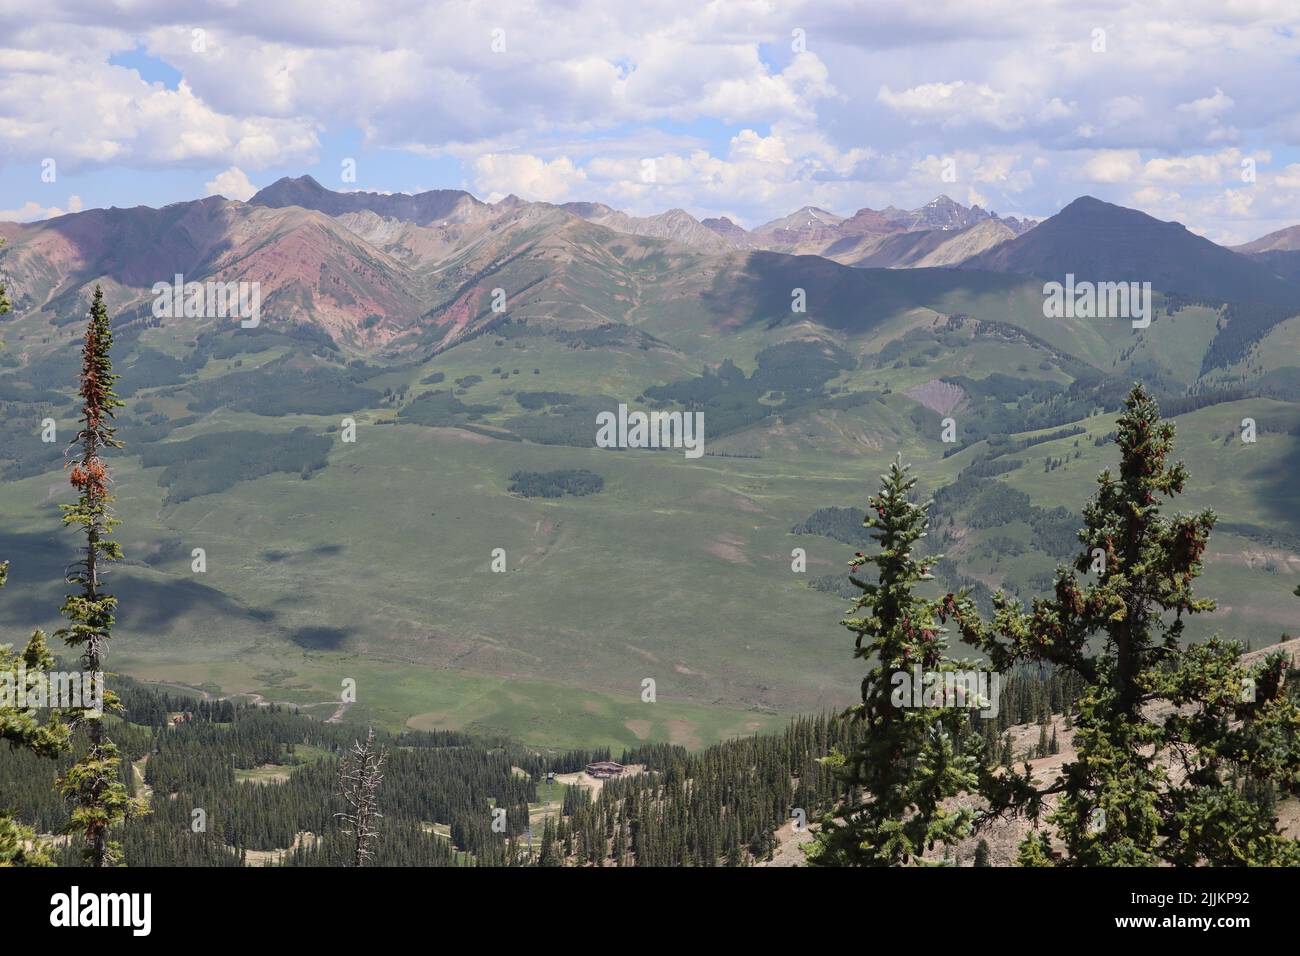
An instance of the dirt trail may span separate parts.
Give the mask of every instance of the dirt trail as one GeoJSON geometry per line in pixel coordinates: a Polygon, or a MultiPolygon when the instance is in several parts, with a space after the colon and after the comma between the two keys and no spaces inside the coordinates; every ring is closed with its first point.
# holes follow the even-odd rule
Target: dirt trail
{"type": "Polygon", "coordinates": [[[324,723],[339,723],[353,704],[350,702],[342,702],[337,699],[319,701],[303,702],[268,700],[262,693],[248,692],[229,694],[219,696],[193,686],[177,682],[158,681],[150,682],[159,686],[173,688],[197,694],[206,702],[243,699],[259,707],[275,705],[299,709],[318,706],[335,705],[335,710],[331,717],[325,719],[324,723]]]}
{"type": "Polygon", "coordinates": [[[144,768],[151,755],[147,753],[132,764],[139,794],[149,803],[153,802],[154,791],[152,787],[146,783],[144,768]]]}
{"type": "Polygon", "coordinates": [[[771,860],[759,861],[756,865],[762,867],[783,867],[804,866],[806,861],[802,846],[813,839],[812,829],[806,826],[796,832],[794,820],[790,820],[776,831],[777,847],[771,860]]]}

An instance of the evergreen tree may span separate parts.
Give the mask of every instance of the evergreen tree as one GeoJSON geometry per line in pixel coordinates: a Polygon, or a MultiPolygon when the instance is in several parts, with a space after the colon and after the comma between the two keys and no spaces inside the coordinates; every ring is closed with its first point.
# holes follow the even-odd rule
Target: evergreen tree
{"type": "MultiPolygon", "coordinates": [[[[53,667],[54,661],[47,647],[43,632],[36,630],[21,653],[14,653],[9,645],[0,645],[0,740],[39,756],[55,758],[69,747],[69,727],[63,722],[64,712],[57,708],[53,709],[49,720],[44,723],[37,721],[34,708],[19,707],[18,692],[35,687],[36,682],[53,667]]],[[[0,866],[50,865],[49,856],[36,844],[34,831],[19,824],[9,816],[4,806],[0,804],[0,866]]],[[[4,283],[0,281],[0,316],[10,310],[4,283]]],[[[7,561],[0,564],[0,589],[6,584],[9,565],[7,561]]]]}
{"type": "MultiPolygon", "coordinates": [[[[83,559],[75,564],[66,581],[79,587],[81,592],[67,595],[61,610],[71,623],[57,632],[67,645],[81,650],[83,663],[93,682],[99,682],[118,601],[101,588],[101,564],[122,558],[120,546],[112,539],[112,529],[118,522],[112,515],[109,473],[101,456],[102,450],[121,446],[111,422],[122,403],[115,394],[111,358],[112,330],[100,287],[96,286],[84,340],[80,381],[82,404],[81,427],[74,439],[73,447],[80,446],[80,457],[71,468],[70,481],[78,492],[77,504],[63,505],[65,525],[81,525],[86,539],[83,559]]],[[[89,743],[86,753],[60,780],[60,787],[76,804],[70,824],[84,835],[84,859],[94,867],[117,865],[121,849],[109,839],[109,829],[138,812],[144,812],[144,804],[129,796],[121,778],[119,750],[105,732],[103,716],[120,708],[117,696],[105,688],[93,688],[95,695],[102,694],[103,712],[83,711],[89,743]]]]}
{"type": "MultiPolygon", "coordinates": [[[[982,780],[994,814],[1013,808],[1037,820],[1045,796],[1060,795],[1047,819],[1067,852],[1060,862],[1076,865],[1191,865],[1294,864],[1300,861],[1296,843],[1281,836],[1273,819],[1231,782],[1233,770],[1259,781],[1293,781],[1300,770],[1300,708],[1284,689],[1285,661],[1280,654],[1251,669],[1241,663],[1241,645],[1214,639],[1184,648],[1181,641],[1186,616],[1211,611],[1215,604],[1192,593],[1215,516],[1212,511],[1164,517],[1161,500],[1182,494],[1188,475],[1182,463],[1170,463],[1175,427],[1161,419],[1156,403],[1139,384],[1129,394],[1118,423],[1119,476],[1103,470],[1096,493],[1084,510],[1083,549],[1072,568],[1059,568],[1052,598],[1035,600],[1029,612],[999,593],[992,624],[984,623],[967,603],[958,608],[958,620],[965,639],[988,652],[999,670],[1021,661],[1046,662],[1072,670],[1084,681],[1075,719],[1077,757],[1054,783],[1039,791],[1024,774],[982,780]],[[1097,554],[1105,561],[1097,579],[1081,584],[1078,575],[1089,571],[1097,554]],[[1099,650],[1091,651],[1093,637],[1102,638],[1099,650]]],[[[1039,831],[1021,847],[1020,860],[1028,866],[1054,862],[1050,834],[1039,831]]]]}
{"type": "Polygon", "coordinates": [[[556,825],[553,817],[547,816],[545,820],[537,865],[543,867],[555,867],[563,865],[558,850],[556,825]]]}
{"type": "Polygon", "coordinates": [[[990,850],[987,841],[981,838],[976,847],[973,864],[976,867],[990,867],[990,850]]]}
{"type": "MultiPolygon", "coordinates": [[[[947,809],[943,803],[976,783],[976,760],[958,750],[958,742],[966,740],[967,714],[942,705],[913,707],[911,697],[895,699],[896,675],[912,677],[914,667],[930,675],[956,670],[957,663],[948,658],[943,623],[954,606],[950,598],[941,602],[918,598],[913,586],[932,580],[928,566],[940,556],[918,560],[912,550],[926,534],[928,505],[908,500],[916,481],[898,459],[882,477],[881,492],[871,497],[864,526],[873,529],[880,551],[868,557],[859,552],[849,564],[853,573],[870,563],[878,568],[878,582],[850,578],[862,592],[851,611],[865,612],[842,623],[856,635],[854,657],[870,662],[861,686],[862,701],[846,714],[866,725],[865,738],[847,755],[830,758],[840,767],[848,795],[842,806],[825,814],[808,858],[817,865],[919,865],[936,845],[953,846],[971,830],[972,808],[947,809]]],[[[978,736],[970,735],[971,747],[978,747],[978,736]]]]}
{"type": "MultiPolygon", "coordinates": [[[[9,645],[0,645],[0,740],[39,756],[53,758],[65,752],[69,745],[69,728],[64,721],[65,712],[54,707],[47,722],[38,721],[34,707],[19,707],[18,692],[34,688],[54,666],[54,660],[46,645],[44,634],[37,629],[32,635],[21,654],[13,652],[9,645]]],[[[34,830],[18,823],[0,805],[0,866],[51,865],[50,857],[36,842],[34,830]]],[[[6,583],[9,564],[0,562],[0,588],[6,583]]],[[[0,298],[4,292],[0,285],[0,298]]]]}

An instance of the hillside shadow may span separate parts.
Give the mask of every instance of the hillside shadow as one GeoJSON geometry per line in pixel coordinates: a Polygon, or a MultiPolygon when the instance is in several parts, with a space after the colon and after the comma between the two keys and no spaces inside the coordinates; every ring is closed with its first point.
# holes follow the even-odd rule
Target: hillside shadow
{"type": "Polygon", "coordinates": [[[338,650],[352,633],[351,629],[323,626],[312,626],[297,629],[289,632],[290,639],[301,647],[311,650],[338,650]]]}
{"type": "Polygon", "coordinates": [[[1257,469],[1254,473],[1266,490],[1260,495],[1259,504],[1271,520],[1281,528],[1300,535],[1300,481],[1297,477],[1300,473],[1300,436],[1291,442],[1291,449],[1278,464],[1267,469],[1257,469]]]}
{"type": "Polygon", "coordinates": [[[853,333],[864,331],[897,314],[922,306],[936,306],[955,289],[976,292],[1006,291],[1023,283],[1023,277],[934,268],[900,269],[853,268],[816,256],[800,256],[769,252],[750,253],[742,270],[734,273],[720,272],[711,289],[700,297],[719,327],[808,319],[824,326],[853,333]],[[795,289],[804,289],[806,313],[792,313],[792,299],[795,289]]]}

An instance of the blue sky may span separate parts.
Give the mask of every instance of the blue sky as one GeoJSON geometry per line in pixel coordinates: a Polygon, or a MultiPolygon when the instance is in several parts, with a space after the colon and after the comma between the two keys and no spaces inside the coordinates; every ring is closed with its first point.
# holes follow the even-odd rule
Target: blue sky
{"type": "Polygon", "coordinates": [[[1084,193],[1175,219],[1221,242],[1241,242],[1300,220],[1300,4],[1270,0],[1111,2],[1107,0],[937,0],[923,9],[902,0],[793,2],[653,0],[626,6],[580,0],[443,4],[393,0],[357,5],[142,0],[112,7],[86,0],[53,0],[38,21],[0,0],[0,219],[32,220],[95,206],[161,205],[217,193],[239,200],[281,176],[309,173],[331,188],[394,191],[463,187],[486,199],[595,200],[642,215],[680,206],[698,216],[727,215],[749,227],[811,204],[847,215],[863,207],[917,206],[942,193],[1004,213],[1044,217],[1084,193]],[[356,182],[340,179],[344,161],[356,162],[356,182]]]}

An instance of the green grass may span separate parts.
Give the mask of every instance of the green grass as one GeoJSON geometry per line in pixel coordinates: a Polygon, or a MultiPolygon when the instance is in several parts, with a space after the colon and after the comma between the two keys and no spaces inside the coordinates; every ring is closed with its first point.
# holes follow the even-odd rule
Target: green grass
{"type": "MultiPolygon", "coordinates": [[[[867,362],[827,383],[847,391],[879,391],[880,402],[778,415],[735,435],[707,438],[705,458],[499,441],[457,430],[390,423],[401,403],[356,410],[357,443],[339,441],[340,415],[264,417],[220,408],[168,437],[172,442],[220,431],[257,430],[285,434],[300,426],[332,438],[327,467],[309,479],[280,472],[164,507],[159,468],[143,469],[129,428],[120,435],[129,445],[112,463],[127,562],[108,579],[121,604],[110,665],[134,676],[295,703],[322,719],[334,715],[343,679],[355,679],[359,697],[346,718],[386,726],[505,734],[538,747],[626,747],[657,740],[698,747],[725,737],[779,728],[788,715],[847,704],[855,697],[862,668],[852,659],[852,636],[838,624],[848,604],[805,586],[814,577],[843,569],[853,547],[788,531],[819,507],[861,507],[896,453],[913,463],[925,493],[947,485],[985,446],[966,447],[945,459],[938,433],[918,432],[907,389],[947,376],[981,377],[994,370],[1065,383],[1070,363],[1045,346],[972,333],[965,345],[910,364],[929,344],[908,345],[899,368],[867,362]],[[605,487],[593,496],[525,499],[507,491],[511,473],[580,468],[602,476],[605,487]],[[807,574],[791,572],[791,549],[807,550],[807,574]],[[207,573],[190,571],[190,552],[206,549],[207,573]],[[506,573],[488,569],[495,548],[506,551],[506,573]],[[656,681],[657,702],[640,700],[646,678],[656,681]]],[[[483,379],[458,397],[467,404],[499,406],[486,425],[524,414],[513,394],[537,390],[617,397],[632,404],[647,386],[689,378],[729,357],[749,373],[761,348],[815,334],[868,359],[909,329],[929,327],[941,308],[1015,325],[1109,373],[1146,366],[1191,385],[1214,317],[1204,309],[1161,318],[1140,336],[1125,327],[1046,322],[1033,283],[986,278],[961,291],[952,275],[873,275],[869,281],[892,297],[855,325],[849,303],[812,303],[827,326],[801,318],[771,327],[759,320],[724,331],[700,310],[701,274],[658,288],[631,273],[626,287],[590,288],[586,302],[620,303],[635,327],[671,342],[671,347],[581,349],[544,336],[481,336],[419,366],[395,369],[366,383],[415,396],[473,374],[483,379]],[[447,378],[435,387],[418,383],[435,370],[447,378]],[[918,305],[926,280],[937,289],[918,305]]],[[[1250,447],[1222,439],[1245,415],[1290,421],[1296,406],[1255,399],[1180,416],[1178,449],[1193,474],[1181,507],[1214,506],[1224,521],[1300,532],[1300,438],[1270,430],[1250,447]]],[[[0,557],[15,563],[0,618],[9,629],[58,626],[62,568],[74,557],[75,536],[61,529],[57,504],[71,500],[65,475],[53,472],[0,485],[0,557]]],[[[1206,626],[1262,639],[1295,619],[1294,589],[1300,562],[1253,556],[1259,545],[1226,533],[1213,538],[1203,593],[1220,596],[1225,607],[1206,626]]],[[[1085,419],[1081,458],[1044,474],[1041,459],[1073,454],[1075,438],[1044,443],[1017,454],[1026,466],[999,478],[1044,508],[1081,508],[1116,448],[1091,441],[1113,427],[1113,415],[1085,419]]],[[[958,551],[959,569],[994,586],[1051,569],[1041,552],[997,556],[988,547],[993,533],[1030,545],[1028,525],[1015,523],[970,534],[958,551]]],[[[266,365],[279,349],[210,362],[199,379],[266,365]]],[[[186,414],[186,394],[154,389],[136,396],[173,418],[186,414]]],[[[1286,322],[1271,334],[1282,348],[1296,329],[1286,322]]],[[[164,351],[164,330],[151,330],[141,341],[164,351]]]]}
{"type": "Polygon", "coordinates": [[[292,774],[295,768],[291,766],[268,765],[249,769],[236,769],[235,776],[237,782],[271,785],[286,782],[292,774]]]}

